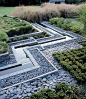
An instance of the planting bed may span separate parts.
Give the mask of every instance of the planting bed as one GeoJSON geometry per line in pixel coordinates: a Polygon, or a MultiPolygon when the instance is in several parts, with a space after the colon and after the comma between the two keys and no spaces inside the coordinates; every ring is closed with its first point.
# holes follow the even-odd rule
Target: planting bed
{"type": "Polygon", "coordinates": [[[6,32],[9,37],[11,37],[17,35],[27,34],[32,32],[36,31],[30,24],[24,21],[20,20],[20,18],[16,17],[0,17],[1,22],[0,20],[1,24],[0,25],[2,31],[6,32]]]}
{"type": "Polygon", "coordinates": [[[64,69],[68,71],[76,78],[78,82],[86,82],[86,47],[82,47],[84,48],[81,48],[69,51],[58,53],[60,52],[54,53],[53,54],[54,58],[58,61],[59,61],[61,65],[64,69]]]}

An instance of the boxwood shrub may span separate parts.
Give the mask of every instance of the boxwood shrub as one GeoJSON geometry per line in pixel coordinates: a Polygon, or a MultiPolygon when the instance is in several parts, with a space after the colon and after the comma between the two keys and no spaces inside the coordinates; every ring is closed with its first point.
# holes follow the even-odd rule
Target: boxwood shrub
{"type": "Polygon", "coordinates": [[[66,70],[70,72],[75,78],[78,82],[86,82],[86,53],[85,55],[86,51],[86,47],[81,48],[75,49],[74,49],[70,51],[61,52],[57,52],[56,54],[56,52],[52,54],[55,59],[60,62],[61,66],[66,70]]]}

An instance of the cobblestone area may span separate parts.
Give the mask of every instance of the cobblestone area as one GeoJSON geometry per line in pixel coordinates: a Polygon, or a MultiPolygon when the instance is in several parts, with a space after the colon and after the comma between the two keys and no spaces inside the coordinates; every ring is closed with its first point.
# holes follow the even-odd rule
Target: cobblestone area
{"type": "Polygon", "coordinates": [[[33,56],[34,58],[40,66],[40,68],[36,69],[26,72],[22,73],[12,76],[5,78],[0,80],[0,87],[3,88],[8,87],[6,86],[11,86],[11,85],[19,83],[29,79],[32,79],[33,78],[41,75],[55,70],[56,69],[52,66],[53,65],[49,63],[51,62],[48,62],[46,58],[40,53],[38,49],[31,49],[33,50],[29,50],[33,56]]]}
{"type": "MultiPolygon", "coordinates": [[[[0,99],[16,99],[14,98],[22,99],[29,96],[33,93],[35,92],[35,93],[39,91],[44,88],[49,88],[53,90],[54,90],[55,85],[63,81],[64,81],[69,85],[73,84],[71,83],[77,84],[77,82],[78,81],[74,80],[73,76],[69,74],[69,73],[62,69],[60,65],[52,56],[52,54],[53,52],[62,51],[73,49],[80,47],[82,47],[82,46],[76,43],[72,44],[72,43],[68,45],[59,46],[55,48],[50,49],[41,51],[53,64],[57,67],[58,71],[54,73],[50,74],[49,74],[46,76],[44,76],[40,78],[29,81],[25,83],[20,84],[13,87],[7,89],[0,92],[0,99]]],[[[38,73],[37,75],[37,70],[33,70],[33,71],[27,73],[22,75],[21,74],[19,75],[13,76],[15,77],[10,77],[8,81],[8,79],[5,79],[6,81],[7,82],[13,80],[14,83],[16,79],[17,80],[22,79],[26,80],[27,77],[31,77],[31,74],[36,76],[40,75],[38,73]],[[14,80],[12,79],[15,78],[14,80]]],[[[35,59],[36,55],[37,54],[38,57],[39,57],[40,57],[40,53],[37,53],[37,50],[38,49],[35,49],[35,53],[34,55],[34,50],[30,50],[31,54],[32,52],[35,59]]],[[[38,70],[40,72],[41,72],[45,71],[47,64],[45,63],[45,68],[44,70],[41,69],[42,67],[39,69],[38,70]]],[[[0,83],[1,86],[5,81],[3,79],[3,83],[0,83]]],[[[38,59],[40,58],[36,58],[38,62],[39,61],[41,61],[38,59]]],[[[45,62],[44,59],[42,57],[41,59],[45,62]]],[[[43,63],[39,63],[43,65],[42,66],[44,65],[43,63]]]]}
{"type": "MultiPolygon", "coordinates": [[[[22,99],[29,96],[33,93],[37,93],[38,92],[42,89],[45,88],[49,88],[53,90],[54,90],[55,85],[63,81],[64,81],[69,85],[71,85],[73,83],[78,85],[76,80],[74,79],[72,75],[69,74],[69,73],[62,69],[60,64],[52,57],[52,53],[55,52],[59,52],[82,47],[82,46],[77,43],[78,42],[85,40],[86,40],[85,38],[74,33],[67,31],[69,32],[65,32],[65,31],[55,27],[56,28],[52,27],[50,28],[56,29],[62,33],[62,35],[69,35],[70,36],[72,35],[74,38],[71,40],[67,40],[69,41],[62,42],[55,44],[44,46],[44,48],[41,47],[41,45],[29,46],[28,49],[34,58],[40,66],[41,67],[30,71],[19,74],[5,78],[0,80],[0,99],[22,99]],[[3,88],[10,86],[11,86],[13,85],[15,86],[4,89],[3,88]],[[43,76],[42,77],[36,78],[34,78],[39,76],[43,76]],[[51,71],[56,71],[53,73],[49,73],[49,72],[53,72],[51,71]],[[42,75],[48,73],[50,74],[48,74],[44,76],[42,75]],[[22,82],[25,81],[28,80],[27,82],[22,82]],[[35,80],[30,80],[30,79],[34,79],[35,80]],[[56,70],[57,67],[57,71],[54,70],[56,70]],[[20,83],[22,84],[17,84],[20,83]]],[[[0,63],[0,66],[4,66],[4,65],[16,63],[16,60],[10,47],[10,60],[6,60],[5,62],[0,63]]],[[[27,42],[22,42],[18,44],[19,46],[21,43],[25,43],[27,42]]],[[[10,45],[17,45],[16,43],[14,44],[10,45]]],[[[61,35],[57,35],[60,37],[61,35]]],[[[46,29],[44,28],[43,28],[44,30],[46,29]]],[[[44,40],[46,39],[45,37],[44,40]]],[[[49,39],[50,40],[53,38],[49,39]]]]}
{"type": "Polygon", "coordinates": [[[6,66],[7,65],[16,63],[16,60],[12,50],[10,46],[9,51],[10,58],[11,59],[0,62],[0,67],[6,66]]]}

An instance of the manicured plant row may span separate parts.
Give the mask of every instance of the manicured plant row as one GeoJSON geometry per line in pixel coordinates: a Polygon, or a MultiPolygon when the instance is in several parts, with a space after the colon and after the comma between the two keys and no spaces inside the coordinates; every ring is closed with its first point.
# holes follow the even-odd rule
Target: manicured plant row
{"type": "Polygon", "coordinates": [[[50,24],[63,29],[69,31],[71,31],[78,34],[83,36],[86,37],[86,35],[84,29],[84,25],[80,22],[76,20],[69,19],[59,18],[53,18],[49,20],[50,24]]]}
{"type": "MultiPolygon", "coordinates": [[[[78,96],[81,92],[83,90],[75,85],[71,85],[70,87],[66,84],[64,83],[66,82],[62,82],[62,83],[56,85],[55,87],[55,91],[53,91],[50,89],[44,89],[39,92],[35,94],[33,94],[28,98],[26,99],[79,99],[78,96]]],[[[84,94],[84,88],[82,93],[84,94]]]]}
{"type": "Polygon", "coordinates": [[[36,39],[40,38],[49,37],[51,35],[45,32],[43,32],[43,35],[35,36],[33,37],[36,39]]]}
{"type": "Polygon", "coordinates": [[[64,69],[68,71],[75,77],[78,82],[86,82],[86,47],[82,47],[84,48],[73,49],[70,51],[61,52],[57,52],[53,53],[53,57],[58,61],[59,61],[61,65],[64,69]]]}
{"type": "Polygon", "coordinates": [[[29,36],[23,36],[25,37],[16,38],[8,40],[7,44],[8,43],[18,41],[22,40],[29,39],[29,36]]]}
{"type": "Polygon", "coordinates": [[[27,34],[33,32],[37,31],[32,27],[33,26],[28,23],[24,21],[20,20],[20,18],[16,17],[9,17],[5,16],[7,17],[0,17],[0,29],[6,33],[8,33],[6,34],[10,37],[17,35],[27,34]]]}
{"type": "Polygon", "coordinates": [[[7,52],[9,49],[8,44],[4,43],[5,42],[0,42],[0,54],[7,52]]]}

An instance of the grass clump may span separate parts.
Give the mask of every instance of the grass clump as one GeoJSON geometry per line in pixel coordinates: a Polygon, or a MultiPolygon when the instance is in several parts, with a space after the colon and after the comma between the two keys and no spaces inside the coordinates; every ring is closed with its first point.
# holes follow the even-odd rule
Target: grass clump
{"type": "Polygon", "coordinates": [[[86,5],[84,4],[77,5],[71,4],[72,5],[66,4],[59,4],[61,5],[58,4],[44,3],[38,8],[36,7],[30,7],[32,6],[28,7],[22,6],[16,9],[12,12],[12,16],[16,16],[20,17],[20,18],[28,21],[29,22],[37,22],[45,20],[49,20],[50,18],[59,17],[69,18],[70,16],[70,18],[73,17],[79,17],[79,13],[80,15],[79,10],[84,6],[82,5],[86,5]]]}

